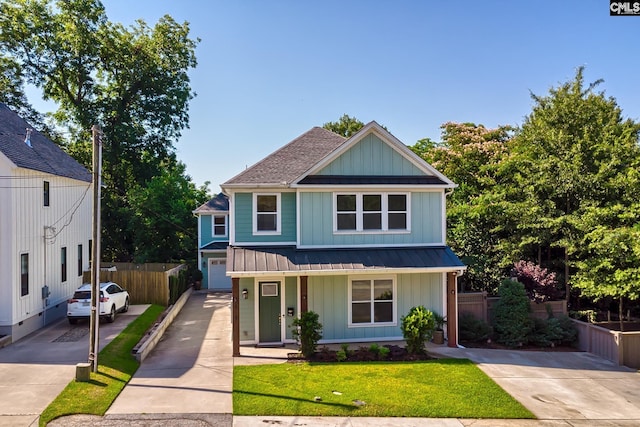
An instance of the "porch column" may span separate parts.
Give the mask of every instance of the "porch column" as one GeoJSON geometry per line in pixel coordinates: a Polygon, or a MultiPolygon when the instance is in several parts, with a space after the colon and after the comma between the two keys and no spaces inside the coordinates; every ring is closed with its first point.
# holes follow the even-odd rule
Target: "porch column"
{"type": "Polygon", "coordinates": [[[300,279],[300,299],[301,305],[300,310],[300,314],[304,313],[308,311],[308,276],[301,276],[300,279]]]}
{"type": "Polygon", "coordinates": [[[240,357],[240,347],[239,343],[240,339],[239,326],[239,278],[233,277],[232,280],[232,345],[233,357],[240,357]]]}
{"type": "Polygon", "coordinates": [[[457,338],[457,323],[458,319],[457,304],[457,272],[447,272],[447,325],[448,347],[457,347],[458,343],[457,338]]]}

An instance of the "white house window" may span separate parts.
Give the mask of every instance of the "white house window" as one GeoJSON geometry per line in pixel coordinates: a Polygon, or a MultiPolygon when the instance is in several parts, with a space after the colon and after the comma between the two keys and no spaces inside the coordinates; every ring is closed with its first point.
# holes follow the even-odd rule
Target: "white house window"
{"type": "Polygon", "coordinates": [[[349,282],[349,326],[353,327],[362,326],[391,326],[397,324],[396,307],[396,288],[395,279],[391,277],[386,277],[382,278],[352,278],[349,282]]]}
{"type": "Polygon", "coordinates": [[[43,184],[43,206],[47,207],[50,206],[50,185],[49,181],[44,181],[43,184]]]}
{"type": "Polygon", "coordinates": [[[21,296],[25,296],[29,294],[29,254],[25,253],[20,255],[20,259],[21,281],[21,296]]]}
{"type": "Polygon", "coordinates": [[[227,215],[214,215],[212,219],[213,223],[213,236],[227,236],[227,215]]]}
{"type": "Polygon", "coordinates": [[[409,193],[353,193],[351,194],[336,194],[334,207],[335,221],[334,232],[346,232],[350,231],[361,232],[400,231],[409,231],[409,193]]]}
{"type": "Polygon", "coordinates": [[[280,194],[254,194],[254,207],[253,230],[255,234],[278,234],[280,231],[280,194]]]}

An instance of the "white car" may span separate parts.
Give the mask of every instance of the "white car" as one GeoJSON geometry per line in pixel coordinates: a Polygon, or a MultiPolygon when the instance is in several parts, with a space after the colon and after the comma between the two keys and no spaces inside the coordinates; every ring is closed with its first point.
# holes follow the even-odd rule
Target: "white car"
{"type": "MultiPolygon", "coordinates": [[[[128,292],[115,283],[111,282],[100,283],[100,303],[99,316],[110,323],[114,321],[116,313],[123,312],[127,312],[129,308],[129,296],[128,292]]],[[[76,290],[72,298],[67,301],[67,317],[70,324],[76,324],[79,319],[89,319],[91,311],[91,284],[84,284],[76,290]]]]}

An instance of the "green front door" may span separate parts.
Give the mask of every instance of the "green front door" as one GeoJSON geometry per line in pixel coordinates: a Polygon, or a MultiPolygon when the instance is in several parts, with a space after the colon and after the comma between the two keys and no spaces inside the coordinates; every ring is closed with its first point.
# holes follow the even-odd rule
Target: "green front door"
{"type": "Polygon", "coordinates": [[[282,341],[281,332],[281,296],[280,298],[281,284],[279,281],[270,281],[266,282],[259,282],[259,291],[260,295],[259,306],[259,339],[261,343],[273,343],[282,341]]]}

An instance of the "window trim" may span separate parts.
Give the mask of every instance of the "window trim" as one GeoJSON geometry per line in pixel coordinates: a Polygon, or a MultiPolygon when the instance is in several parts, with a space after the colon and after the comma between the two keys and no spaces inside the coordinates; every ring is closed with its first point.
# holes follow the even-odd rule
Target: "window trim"
{"type": "Polygon", "coordinates": [[[411,232],[411,192],[391,191],[393,192],[333,192],[333,234],[379,234],[383,233],[388,234],[405,234],[411,232]],[[356,229],[342,230],[338,229],[338,212],[337,208],[338,204],[338,196],[345,196],[348,195],[355,195],[356,199],[356,229]],[[364,211],[363,201],[363,197],[369,195],[381,195],[381,229],[364,229],[364,215],[369,211],[364,211]],[[402,213],[404,212],[406,216],[406,227],[403,229],[389,229],[389,213],[402,213]],[[406,207],[405,211],[389,211],[388,198],[394,195],[405,195],[406,207]]]}
{"type": "Polygon", "coordinates": [[[20,256],[20,297],[28,297],[30,289],[29,276],[29,252],[25,253],[21,253],[20,256]],[[23,256],[26,260],[26,273],[23,272],[23,256]],[[24,283],[26,280],[26,284],[24,283]],[[26,293],[25,291],[26,288],[26,293]]]}
{"type": "MultiPolygon", "coordinates": [[[[355,275],[353,276],[348,276],[348,283],[347,287],[348,299],[348,315],[347,324],[348,328],[386,327],[398,325],[397,306],[398,302],[397,283],[397,275],[355,275]],[[353,323],[352,318],[352,308],[353,304],[352,293],[352,283],[355,281],[362,281],[367,280],[373,285],[374,280],[391,280],[392,282],[393,295],[392,304],[392,315],[393,317],[391,322],[374,322],[374,310],[375,300],[371,299],[371,317],[372,321],[368,323],[353,323]]],[[[373,293],[374,289],[372,285],[371,291],[372,293],[371,298],[373,298],[373,293]]]]}
{"type": "Polygon", "coordinates": [[[253,193],[252,221],[253,231],[253,235],[281,235],[281,193],[253,193]],[[258,204],[257,204],[259,196],[276,196],[276,230],[258,230],[258,216],[259,214],[257,210],[258,204]]]}
{"type": "MultiPolygon", "coordinates": [[[[213,214],[211,217],[212,237],[227,237],[228,235],[228,215],[213,214]],[[224,220],[224,234],[216,234],[216,226],[215,219],[218,218],[223,218],[224,220]]],[[[218,227],[219,227],[223,225],[219,224],[218,227]]]]}

